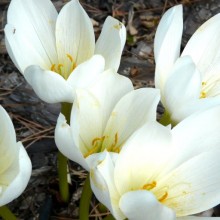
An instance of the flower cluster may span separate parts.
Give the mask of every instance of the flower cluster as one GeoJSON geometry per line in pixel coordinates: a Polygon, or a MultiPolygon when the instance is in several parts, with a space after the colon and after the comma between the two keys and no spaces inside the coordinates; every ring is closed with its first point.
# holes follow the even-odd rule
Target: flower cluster
{"type": "MultiPolygon", "coordinates": [[[[106,19],[96,44],[92,24],[89,17],[77,0],[72,0],[65,5],[58,14],[50,0],[12,0],[8,10],[8,22],[5,28],[6,46],[12,60],[39,97],[49,103],[72,103],[70,114],[61,110],[55,130],[55,141],[59,151],[69,159],[78,163],[89,172],[91,187],[97,199],[107,207],[115,219],[152,220],[198,219],[194,215],[220,204],[220,137],[219,133],[220,127],[220,91],[219,57],[220,51],[220,13],[203,24],[193,35],[180,55],[181,38],[183,29],[183,17],[182,6],[178,5],[168,10],[161,19],[155,37],[154,51],[156,64],[155,75],[155,88],[134,89],[131,80],[117,73],[126,37],[126,31],[124,24],[110,16],[106,19]],[[156,111],[160,99],[166,111],[158,123],[156,111]]],[[[5,111],[0,107],[0,116],[2,125],[0,129],[0,206],[9,202],[24,190],[30,175],[30,162],[20,142],[16,144],[14,129],[5,111]],[[16,185],[16,195],[9,194],[9,190],[14,190],[16,185]]]]}

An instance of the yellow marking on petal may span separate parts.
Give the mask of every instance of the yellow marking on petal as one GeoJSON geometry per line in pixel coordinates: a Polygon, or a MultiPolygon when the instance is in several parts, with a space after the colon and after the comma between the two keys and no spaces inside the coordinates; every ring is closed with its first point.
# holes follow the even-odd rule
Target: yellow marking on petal
{"type": "Polygon", "coordinates": [[[207,96],[206,92],[202,91],[200,95],[200,98],[206,98],[207,96]]]}
{"type": "Polygon", "coordinates": [[[119,24],[113,26],[115,29],[120,30],[122,27],[122,25],[119,21],[119,24]]]}
{"type": "Polygon", "coordinates": [[[56,72],[56,64],[52,64],[51,68],[50,69],[51,71],[56,72]]]}
{"type": "Polygon", "coordinates": [[[202,82],[202,86],[208,85],[207,84],[207,82],[202,82]]]}
{"type": "Polygon", "coordinates": [[[157,183],[158,182],[154,181],[151,183],[145,184],[143,187],[144,190],[150,190],[156,187],[157,183]]]}
{"type": "Polygon", "coordinates": [[[166,191],[165,194],[159,199],[157,199],[161,202],[162,202],[168,197],[168,193],[166,191]]]}
{"type": "Polygon", "coordinates": [[[70,54],[66,54],[66,55],[69,59],[71,62],[71,63],[74,62],[73,58],[70,54]]]}

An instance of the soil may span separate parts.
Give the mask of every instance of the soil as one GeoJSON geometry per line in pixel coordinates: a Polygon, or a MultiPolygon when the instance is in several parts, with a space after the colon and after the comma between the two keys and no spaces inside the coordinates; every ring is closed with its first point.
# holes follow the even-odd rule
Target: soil
{"type": "MultiPolygon", "coordinates": [[[[57,150],[54,140],[54,128],[60,109],[60,104],[48,104],[41,101],[35,94],[32,89],[26,82],[14,65],[7,54],[4,41],[4,27],[6,23],[6,18],[7,10],[10,0],[0,0],[0,103],[8,112],[13,120],[16,129],[17,139],[23,142],[31,159],[33,166],[33,170],[31,179],[26,190],[20,197],[9,204],[10,208],[19,219],[32,220],[38,219],[42,220],[53,219],[51,220],[79,219],[79,201],[81,196],[82,186],[87,174],[80,166],[73,162],[69,161],[70,173],[72,183],[70,186],[71,194],[71,198],[68,204],[63,203],[60,198],[58,189],[57,166],[57,150]]],[[[83,6],[92,19],[94,26],[96,36],[98,36],[105,18],[110,15],[124,22],[127,28],[127,40],[122,59],[119,73],[129,77],[134,84],[135,88],[146,87],[154,87],[154,68],[153,41],[157,25],[163,13],[170,7],[180,3],[184,5],[184,33],[182,43],[182,48],[199,25],[212,16],[220,12],[220,0],[150,0],[146,1],[142,0],[123,1],[111,0],[85,0],[81,2],[83,6]]],[[[91,205],[90,219],[97,219],[101,220],[106,213],[101,212],[97,201],[93,198],[91,205]]],[[[53,0],[58,12],[67,1],[65,0],[53,0]]],[[[220,216],[220,209],[216,207],[213,215],[220,216]]],[[[159,113],[163,111],[160,106],[159,113]]]]}

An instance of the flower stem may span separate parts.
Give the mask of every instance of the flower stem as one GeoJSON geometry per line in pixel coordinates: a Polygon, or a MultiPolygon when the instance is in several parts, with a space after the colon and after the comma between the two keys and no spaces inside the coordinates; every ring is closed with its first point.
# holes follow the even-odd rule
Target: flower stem
{"type": "Polygon", "coordinates": [[[115,220],[115,219],[111,214],[107,216],[102,220],[115,220]]]}
{"type": "Polygon", "coordinates": [[[170,116],[168,112],[166,110],[159,121],[159,123],[165,126],[169,125],[170,124],[171,124],[170,116]]]}
{"type": "Polygon", "coordinates": [[[16,220],[17,218],[16,217],[10,210],[7,206],[4,206],[0,207],[0,217],[1,217],[5,220],[16,220]]]}
{"type": "Polygon", "coordinates": [[[79,216],[79,220],[89,220],[89,211],[90,203],[92,196],[92,192],[90,184],[90,180],[89,173],[88,175],[84,183],[84,184],[81,197],[80,202],[79,216]]]}
{"type": "MultiPolygon", "coordinates": [[[[58,152],[58,158],[57,156],[58,164],[58,170],[59,184],[59,188],[60,194],[62,201],[67,203],[69,200],[69,193],[68,176],[68,159],[60,152],[58,152]]],[[[70,116],[72,105],[71,103],[62,103],[61,112],[65,117],[67,121],[68,125],[70,122],[70,116]]]]}
{"type": "Polygon", "coordinates": [[[67,203],[69,200],[69,188],[67,176],[67,165],[68,159],[60,152],[58,152],[58,157],[57,155],[58,163],[58,170],[59,184],[59,188],[60,194],[62,201],[67,203]]]}

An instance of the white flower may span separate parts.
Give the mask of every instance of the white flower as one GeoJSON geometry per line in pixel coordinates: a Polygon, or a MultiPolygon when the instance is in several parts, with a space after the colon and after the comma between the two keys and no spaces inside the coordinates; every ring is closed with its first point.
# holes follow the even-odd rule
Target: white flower
{"type": "Polygon", "coordinates": [[[156,33],[154,47],[156,65],[155,80],[155,86],[161,90],[162,102],[171,120],[174,124],[184,119],[184,118],[197,111],[206,109],[220,104],[220,73],[220,40],[220,14],[218,14],[206,21],[193,35],[188,42],[180,57],[181,36],[182,38],[183,23],[182,6],[178,5],[168,10],[164,15],[161,20],[156,33]]]}
{"type": "Polygon", "coordinates": [[[39,0],[35,1],[25,0],[12,0],[9,6],[7,17],[7,24],[5,28],[6,45],[9,55],[17,67],[40,98],[45,101],[50,103],[61,102],[73,102],[76,87],[82,87],[86,86],[98,76],[104,69],[113,68],[116,72],[119,66],[122,52],[126,38],[126,31],[124,25],[117,20],[109,16],[106,20],[99,38],[95,45],[95,39],[93,27],[90,19],[82,7],[77,0],[72,0],[61,9],[59,15],[50,0],[39,0]]]}
{"type": "Polygon", "coordinates": [[[217,119],[220,113],[220,107],[216,107],[211,109],[192,115],[185,119],[172,129],[163,126],[156,122],[148,122],[141,128],[134,133],[123,147],[120,154],[106,152],[92,155],[88,159],[91,169],[90,173],[91,187],[98,200],[106,206],[117,220],[121,219],[138,220],[158,220],[189,219],[194,219],[194,217],[183,218],[183,217],[195,214],[211,208],[219,204],[220,198],[220,175],[219,171],[220,163],[219,157],[220,153],[219,147],[220,143],[220,138],[219,134],[220,124],[217,119]]]}
{"type": "Polygon", "coordinates": [[[147,121],[156,121],[156,110],[159,100],[159,90],[149,88],[134,90],[131,81],[127,78],[118,74],[112,70],[107,70],[102,74],[94,85],[87,89],[81,89],[76,91],[77,95],[71,113],[70,125],[67,124],[65,118],[61,113],[58,119],[55,131],[55,141],[60,151],[70,159],[78,163],[88,170],[89,168],[86,159],[92,154],[106,150],[114,152],[119,152],[126,141],[132,134],[137,129],[147,121]]]}
{"type": "Polygon", "coordinates": [[[0,129],[0,206],[7,204],[19,196],[23,192],[27,185],[31,175],[32,166],[29,158],[21,142],[16,142],[16,137],[14,128],[10,118],[7,113],[1,105],[0,108],[0,120],[1,124],[0,129]]]}

